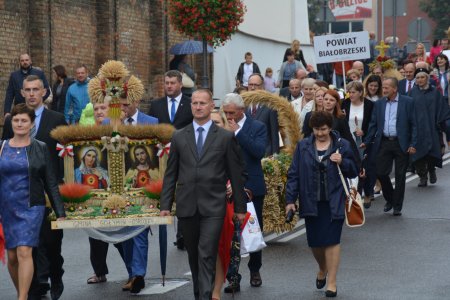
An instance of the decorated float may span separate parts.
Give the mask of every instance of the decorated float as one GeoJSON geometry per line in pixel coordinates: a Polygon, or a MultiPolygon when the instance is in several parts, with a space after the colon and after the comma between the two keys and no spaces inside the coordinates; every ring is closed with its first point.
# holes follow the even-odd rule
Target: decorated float
{"type": "Polygon", "coordinates": [[[109,61],[101,67],[98,75],[89,81],[89,94],[92,103],[108,103],[109,125],[94,126],[84,126],[78,125],[58,127],[50,133],[58,142],[59,155],[64,159],[64,175],[65,183],[59,187],[64,202],[67,216],[65,220],[52,222],[52,229],[77,228],[94,228],[162,224],[172,223],[172,217],[159,217],[159,197],[162,187],[162,180],[170,147],[170,141],[174,128],[169,125],[143,125],[131,126],[123,125],[120,118],[122,104],[128,105],[141,100],[145,88],[139,79],[129,74],[124,64],[118,61],[109,61]]]}

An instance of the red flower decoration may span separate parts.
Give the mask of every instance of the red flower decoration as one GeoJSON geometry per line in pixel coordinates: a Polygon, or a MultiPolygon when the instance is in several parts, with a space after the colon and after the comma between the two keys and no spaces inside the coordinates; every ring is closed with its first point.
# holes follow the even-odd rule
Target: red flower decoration
{"type": "Polygon", "coordinates": [[[163,181],[161,180],[156,180],[154,181],[150,181],[150,183],[146,185],[143,189],[144,192],[148,198],[153,199],[160,199],[160,195],[162,191],[163,181]]]}
{"type": "Polygon", "coordinates": [[[63,202],[68,203],[81,203],[86,201],[92,196],[91,193],[91,187],[83,184],[77,183],[68,183],[59,186],[59,189],[63,202]]]}
{"type": "Polygon", "coordinates": [[[215,46],[223,45],[237,30],[239,25],[243,22],[243,17],[246,11],[246,8],[242,0],[215,1],[207,0],[200,0],[196,1],[188,0],[169,0],[168,7],[168,13],[171,22],[178,31],[196,39],[205,40],[209,43],[215,46]]]}

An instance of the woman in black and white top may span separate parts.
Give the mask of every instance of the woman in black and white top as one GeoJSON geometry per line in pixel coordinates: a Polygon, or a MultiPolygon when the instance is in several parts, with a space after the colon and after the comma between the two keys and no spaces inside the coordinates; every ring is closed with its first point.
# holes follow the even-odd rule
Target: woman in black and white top
{"type": "Polygon", "coordinates": [[[365,197],[364,199],[365,207],[369,209],[371,201],[373,198],[375,181],[376,179],[374,161],[369,149],[365,152],[359,147],[368,129],[374,105],[372,101],[364,99],[364,88],[361,82],[354,81],[347,84],[347,91],[349,94],[349,99],[344,100],[343,106],[352,136],[359,150],[361,160],[364,162],[362,166],[366,172],[366,176],[365,180],[360,180],[358,186],[358,190],[364,190],[365,197]],[[363,161],[364,154],[367,154],[367,158],[363,161]]]}

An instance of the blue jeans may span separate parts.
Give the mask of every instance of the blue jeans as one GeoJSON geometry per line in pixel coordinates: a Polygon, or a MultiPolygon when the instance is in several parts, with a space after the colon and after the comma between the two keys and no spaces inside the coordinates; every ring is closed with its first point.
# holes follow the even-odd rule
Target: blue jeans
{"type": "Polygon", "coordinates": [[[136,236],[122,243],[125,264],[130,278],[137,276],[141,276],[145,277],[147,268],[148,254],[148,239],[149,227],[142,232],[136,236]]]}

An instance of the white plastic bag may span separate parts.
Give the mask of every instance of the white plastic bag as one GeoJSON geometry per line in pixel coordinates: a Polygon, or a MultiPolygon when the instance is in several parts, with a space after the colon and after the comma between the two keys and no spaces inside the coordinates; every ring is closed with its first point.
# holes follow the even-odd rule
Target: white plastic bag
{"type": "Polygon", "coordinates": [[[258,251],[266,247],[256,213],[253,202],[247,202],[247,211],[251,214],[242,231],[240,245],[240,255],[244,254],[258,251]]]}

